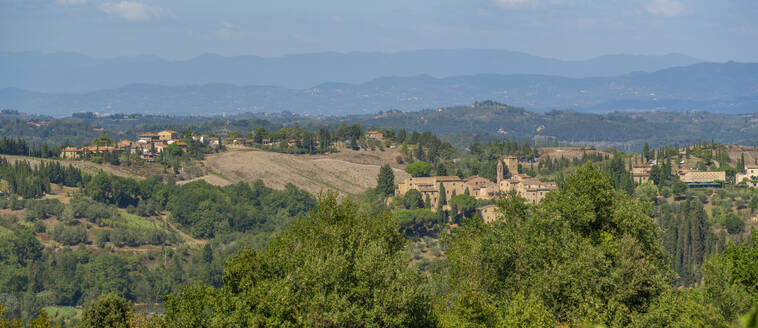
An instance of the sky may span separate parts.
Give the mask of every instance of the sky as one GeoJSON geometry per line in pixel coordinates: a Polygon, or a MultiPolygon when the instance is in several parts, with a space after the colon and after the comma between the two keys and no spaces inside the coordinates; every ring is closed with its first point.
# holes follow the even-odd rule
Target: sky
{"type": "Polygon", "coordinates": [[[758,0],[400,0],[365,1],[357,0],[139,0],[129,1],[107,0],[0,0],[0,51],[74,52],[102,58],[123,56],[154,55],[170,59],[186,59],[207,53],[232,56],[249,54],[270,57],[296,53],[370,51],[389,52],[434,48],[477,48],[510,50],[559,59],[585,59],[601,55],[620,53],[654,55],[680,53],[710,61],[758,61],[758,0]]]}

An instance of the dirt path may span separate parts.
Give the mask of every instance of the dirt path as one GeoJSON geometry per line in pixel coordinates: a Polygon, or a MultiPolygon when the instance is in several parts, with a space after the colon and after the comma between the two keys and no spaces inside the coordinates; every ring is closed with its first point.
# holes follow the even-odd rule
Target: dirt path
{"type": "MultiPolygon", "coordinates": [[[[376,180],[383,158],[376,156],[360,156],[363,161],[371,161],[376,164],[355,163],[350,161],[351,154],[337,156],[323,155],[316,156],[283,154],[263,151],[228,151],[221,153],[206,156],[205,164],[208,169],[216,173],[207,175],[201,178],[211,183],[221,185],[241,181],[251,182],[260,179],[268,186],[277,189],[284,189],[287,184],[291,183],[309,192],[316,194],[323,191],[332,190],[348,195],[356,195],[376,185],[376,180]]],[[[401,170],[395,169],[396,181],[402,181],[407,178],[408,174],[401,170]]]]}

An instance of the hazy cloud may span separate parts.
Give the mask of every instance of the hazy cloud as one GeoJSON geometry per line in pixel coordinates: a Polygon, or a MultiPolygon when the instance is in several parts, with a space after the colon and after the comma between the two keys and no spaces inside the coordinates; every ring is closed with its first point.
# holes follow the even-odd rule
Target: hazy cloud
{"type": "Polygon", "coordinates": [[[537,0],[494,0],[495,5],[499,7],[509,9],[513,9],[536,5],[539,1],[537,0]]]}
{"type": "MultiPolygon", "coordinates": [[[[173,13],[167,9],[152,6],[137,2],[126,1],[122,1],[117,3],[112,3],[108,2],[104,3],[100,6],[100,10],[110,15],[117,16],[129,21],[141,21],[173,17],[173,13]]],[[[63,0],[67,2],[72,0],[63,0]]]]}
{"type": "Polygon", "coordinates": [[[224,40],[238,40],[241,38],[242,34],[237,27],[230,23],[224,22],[220,28],[214,31],[214,35],[218,38],[224,40]]]}
{"type": "Polygon", "coordinates": [[[61,5],[79,5],[86,4],[87,2],[87,0],[55,0],[55,3],[61,5]]]}
{"type": "Polygon", "coordinates": [[[654,0],[646,6],[647,11],[653,15],[664,16],[677,16],[682,15],[685,11],[687,9],[685,5],[678,1],[674,0],[654,0]]]}

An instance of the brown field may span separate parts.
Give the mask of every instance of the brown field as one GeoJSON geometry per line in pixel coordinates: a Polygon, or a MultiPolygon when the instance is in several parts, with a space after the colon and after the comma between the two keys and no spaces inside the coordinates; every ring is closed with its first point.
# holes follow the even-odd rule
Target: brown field
{"type": "Polygon", "coordinates": [[[606,154],[612,157],[612,153],[600,150],[586,149],[582,147],[539,147],[539,157],[537,160],[541,162],[546,160],[549,157],[558,160],[562,157],[571,160],[574,158],[581,158],[585,153],[589,155],[599,153],[606,154]]]}
{"type": "MultiPolygon", "coordinates": [[[[277,189],[284,189],[288,182],[313,194],[328,190],[336,191],[345,195],[357,195],[369,188],[375,187],[380,165],[388,163],[400,167],[393,159],[398,153],[394,151],[356,151],[346,150],[335,154],[323,155],[294,155],[263,151],[246,150],[248,151],[231,151],[208,155],[204,161],[204,166],[210,173],[200,178],[212,184],[223,185],[240,181],[251,182],[260,179],[269,187],[277,189]]],[[[396,182],[401,181],[409,177],[407,173],[395,167],[396,182]]]]}
{"type": "Polygon", "coordinates": [[[744,155],[746,165],[755,165],[758,160],[758,147],[752,146],[748,146],[734,145],[727,148],[730,158],[732,162],[731,165],[734,166],[740,158],[743,153],[744,155]]]}

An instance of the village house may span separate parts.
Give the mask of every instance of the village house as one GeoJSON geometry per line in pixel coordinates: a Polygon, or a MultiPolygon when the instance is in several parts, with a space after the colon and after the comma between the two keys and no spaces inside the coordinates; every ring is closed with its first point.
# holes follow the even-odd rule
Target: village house
{"type": "Polygon", "coordinates": [[[131,148],[131,147],[134,142],[129,140],[122,140],[117,143],[117,147],[123,149],[127,149],[131,148]]]}
{"type": "Polygon", "coordinates": [[[470,195],[478,199],[490,199],[494,198],[499,191],[499,186],[488,179],[475,175],[476,176],[471,176],[464,179],[465,184],[469,187],[470,195]]]}
{"type": "Polygon", "coordinates": [[[210,137],[208,142],[209,146],[214,147],[218,147],[220,144],[220,138],[216,137],[210,137]]]}
{"type": "Polygon", "coordinates": [[[158,132],[158,136],[160,141],[166,141],[178,139],[178,134],[176,131],[170,130],[166,130],[158,132]]]}
{"type": "Polygon", "coordinates": [[[748,187],[758,187],[758,165],[745,165],[745,171],[737,173],[735,182],[738,183],[745,182],[748,187]]]}
{"type": "Polygon", "coordinates": [[[147,143],[157,142],[160,141],[160,137],[158,134],[152,133],[144,133],[139,135],[139,140],[144,142],[147,143]]]}
{"type": "Polygon", "coordinates": [[[488,224],[494,222],[499,217],[500,213],[498,209],[497,205],[487,205],[477,208],[478,213],[481,218],[482,218],[484,222],[488,224]]]}
{"type": "Polygon", "coordinates": [[[512,156],[506,156],[503,161],[499,161],[497,167],[497,179],[498,191],[502,193],[515,192],[521,197],[525,199],[530,203],[535,204],[539,203],[546,194],[551,191],[557,189],[556,183],[550,182],[543,182],[538,179],[532,178],[524,174],[518,174],[518,161],[516,157],[512,156]],[[503,162],[507,166],[512,175],[509,179],[504,179],[504,167],[503,162]]]}
{"type": "Polygon", "coordinates": [[[640,184],[647,182],[650,178],[651,165],[647,164],[632,164],[632,173],[634,182],[640,184]]]}
{"type": "Polygon", "coordinates": [[[72,147],[65,147],[62,151],[60,155],[60,158],[67,159],[76,159],[81,158],[82,152],[82,148],[72,147]]]}
{"type": "Polygon", "coordinates": [[[383,133],[379,131],[368,131],[366,134],[367,138],[378,140],[383,140],[383,133]]]}

